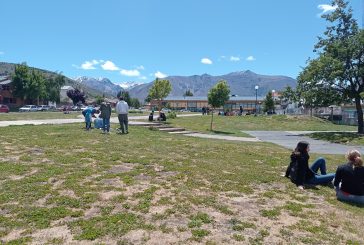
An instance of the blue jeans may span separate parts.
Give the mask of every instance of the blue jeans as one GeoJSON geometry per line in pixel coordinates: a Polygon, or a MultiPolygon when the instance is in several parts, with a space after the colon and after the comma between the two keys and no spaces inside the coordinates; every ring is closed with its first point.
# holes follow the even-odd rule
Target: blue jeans
{"type": "Polygon", "coordinates": [[[310,168],[315,174],[313,178],[307,180],[306,182],[309,184],[317,185],[318,184],[325,184],[329,183],[334,179],[335,175],[334,173],[327,174],[326,171],[326,163],[325,159],[320,157],[312,164],[310,168]],[[319,169],[321,174],[322,175],[318,175],[317,173],[319,169]]]}
{"type": "Polygon", "coordinates": [[[110,126],[110,118],[103,118],[103,131],[105,131],[109,132],[110,126]]]}
{"type": "Polygon", "coordinates": [[[340,189],[336,189],[336,193],[337,199],[341,201],[354,203],[364,205],[364,196],[353,195],[342,191],[340,189]]]}

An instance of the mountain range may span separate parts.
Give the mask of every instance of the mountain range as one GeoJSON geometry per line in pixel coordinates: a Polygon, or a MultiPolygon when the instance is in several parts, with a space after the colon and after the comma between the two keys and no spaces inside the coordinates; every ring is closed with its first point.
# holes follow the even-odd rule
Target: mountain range
{"type": "MultiPolygon", "coordinates": [[[[257,91],[257,96],[265,96],[267,92],[272,90],[281,91],[287,86],[295,88],[297,83],[296,80],[290,77],[277,75],[263,75],[257,74],[249,70],[234,72],[224,75],[214,76],[207,74],[187,76],[169,76],[163,79],[169,80],[172,86],[172,90],[169,96],[182,96],[188,89],[192,92],[194,96],[207,96],[209,90],[220,80],[226,80],[230,88],[231,94],[234,94],[238,96],[254,96],[257,91]],[[260,88],[255,92],[255,86],[260,88]]],[[[99,95],[109,97],[115,97],[120,90],[124,89],[128,90],[131,97],[137,98],[143,103],[147,96],[150,88],[153,84],[152,82],[141,84],[134,82],[125,82],[118,85],[113,83],[108,78],[95,78],[83,76],[75,79],[66,78],[66,85],[70,85],[76,88],[80,88],[85,91],[88,96],[93,97],[99,95]]],[[[0,62],[0,75],[9,75],[14,72],[15,64],[10,63],[0,62]]],[[[43,69],[33,68],[38,70],[48,76],[56,74],[55,72],[48,71],[43,69]]]]}
{"type": "MultiPolygon", "coordinates": [[[[261,75],[255,73],[249,70],[234,72],[224,75],[218,76],[213,76],[208,74],[188,76],[170,76],[163,79],[169,80],[172,86],[172,90],[169,96],[182,96],[188,89],[192,92],[194,96],[207,96],[209,90],[220,80],[226,80],[230,88],[231,94],[234,94],[238,96],[254,96],[256,91],[258,96],[265,96],[270,91],[274,90],[278,91],[282,90],[287,86],[295,88],[297,83],[295,79],[285,76],[261,75]],[[255,85],[259,87],[255,92],[255,85]]],[[[149,89],[153,84],[153,82],[132,87],[129,91],[131,97],[135,97],[142,101],[147,97],[149,89]]]]}

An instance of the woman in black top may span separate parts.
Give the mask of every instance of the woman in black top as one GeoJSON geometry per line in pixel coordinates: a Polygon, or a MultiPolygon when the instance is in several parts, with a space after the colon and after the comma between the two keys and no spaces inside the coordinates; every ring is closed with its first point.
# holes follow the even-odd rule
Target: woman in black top
{"type": "Polygon", "coordinates": [[[291,160],[290,164],[287,169],[285,176],[291,178],[291,181],[297,185],[299,189],[304,189],[304,184],[311,184],[315,185],[320,184],[326,184],[330,182],[334,179],[335,175],[334,173],[328,174],[326,172],[326,162],[324,158],[319,158],[309,167],[308,163],[309,157],[309,143],[305,141],[300,141],[295,149],[290,156],[291,160]],[[320,168],[321,176],[317,173],[320,168]]]}
{"type": "Polygon", "coordinates": [[[334,184],[336,190],[337,200],[352,202],[360,204],[364,204],[364,170],[363,163],[360,152],[356,150],[350,150],[347,154],[348,163],[340,166],[337,169],[334,184]]]}

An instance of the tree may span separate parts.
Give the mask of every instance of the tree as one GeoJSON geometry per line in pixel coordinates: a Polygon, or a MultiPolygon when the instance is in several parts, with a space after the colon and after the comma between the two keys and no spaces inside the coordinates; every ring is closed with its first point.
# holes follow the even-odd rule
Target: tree
{"type": "Polygon", "coordinates": [[[26,63],[21,63],[23,64],[15,65],[15,69],[14,73],[12,77],[13,85],[13,94],[17,97],[24,99],[26,95],[26,91],[25,88],[30,79],[29,74],[29,69],[26,63]]]}
{"type": "Polygon", "coordinates": [[[122,90],[118,92],[117,97],[118,98],[123,97],[124,101],[128,103],[128,105],[131,105],[131,98],[128,91],[124,90],[122,90]]]}
{"type": "Polygon", "coordinates": [[[60,101],[60,92],[61,88],[65,83],[65,77],[60,73],[56,75],[51,77],[50,79],[46,80],[46,89],[48,92],[47,98],[45,98],[49,101],[51,101],[59,103],[60,101]]]}
{"type": "Polygon", "coordinates": [[[104,100],[104,97],[99,95],[98,94],[95,98],[96,102],[96,104],[100,105],[104,100]]]}
{"type": "MultiPolygon", "coordinates": [[[[358,117],[358,133],[363,134],[364,132],[363,113],[361,105],[361,99],[360,95],[364,90],[364,30],[358,28],[358,25],[352,14],[352,10],[344,0],[332,0],[332,6],[338,6],[334,11],[322,16],[331,24],[324,33],[325,37],[320,37],[314,51],[318,53],[318,58],[308,61],[307,65],[298,77],[298,81],[301,86],[318,87],[325,87],[331,93],[344,100],[348,98],[355,101],[356,109],[358,117]]],[[[315,98],[320,98],[323,92],[318,90],[321,94],[316,94],[315,98]]]]}
{"type": "Polygon", "coordinates": [[[139,108],[140,107],[140,103],[138,99],[136,98],[131,98],[131,101],[130,106],[135,108],[139,108]]]}
{"type": "Polygon", "coordinates": [[[208,104],[212,106],[213,110],[212,109],[212,114],[210,127],[210,131],[212,131],[213,121],[213,112],[215,108],[218,108],[224,105],[229,99],[230,89],[226,81],[224,80],[220,80],[216,85],[209,90],[208,95],[208,104]]]}
{"type": "Polygon", "coordinates": [[[47,78],[44,74],[39,71],[35,69],[28,69],[30,68],[24,63],[15,66],[15,70],[13,76],[13,83],[14,87],[13,94],[17,97],[28,100],[31,103],[36,100],[38,105],[40,100],[47,101],[54,101],[59,102],[60,98],[60,90],[65,82],[65,78],[60,73],[55,76],[51,76],[47,78]]]}
{"type": "Polygon", "coordinates": [[[299,101],[299,97],[296,91],[289,86],[287,86],[281,93],[280,99],[285,102],[295,102],[299,101]]]}
{"type": "Polygon", "coordinates": [[[161,111],[162,107],[162,100],[166,97],[168,96],[172,89],[172,87],[169,81],[167,80],[160,80],[157,78],[154,83],[152,87],[150,88],[148,96],[151,100],[157,100],[159,113],[161,111]]]}
{"type": "Polygon", "coordinates": [[[67,92],[67,96],[72,100],[74,105],[75,105],[79,102],[85,103],[85,94],[83,92],[76,88],[77,89],[72,90],[68,90],[67,92]]]}
{"type": "Polygon", "coordinates": [[[189,97],[187,96],[193,96],[193,94],[189,88],[187,91],[186,89],[186,91],[183,96],[189,97]]]}
{"type": "Polygon", "coordinates": [[[274,102],[273,98],[272,93],[270,90],[267,95],[266,96],[266,97],[263,102],[263,111],[266,112],[270,113],[270,112],[274,111],[274,102]]]}

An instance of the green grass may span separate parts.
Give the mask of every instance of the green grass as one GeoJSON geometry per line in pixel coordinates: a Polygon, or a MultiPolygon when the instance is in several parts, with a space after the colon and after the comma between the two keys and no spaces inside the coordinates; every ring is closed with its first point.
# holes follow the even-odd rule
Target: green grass
{"type": "Polygon", "coordinates": [[[337,143],[351,145],[364,145],[364,136],[353,132],[318,132],[316,133],[308,134],[309,137],[316,139],[328,141],[333,143],[337,143]]]}
{"type": "Polygon", "coordinates": [[[23,120],[27,120],[48,119],[59,119],[78,118],[79,115],[82,115],[80,111],[75,111],[68,114],[64,114],[63,112],[49,112],[43,111],[45,112],[16,112],[4,113],[0,113],[0,121],[6,121],[23,120]]]}
{"type": "MultiPolygon", "coordinates": [[[[218,134],[224,134],[238,136],[247,136],[240,131],[252,131],[256,130],[269,131],[314,131],[354,131],[358,128],[354,126],[337,125],[327,121],[318,118],[306,116],[277,115],[269,116],[265,116],[261,115],[256,117],[252,115],[246,116],[220,116],[214,115],[213,128],[213,133],[218,134]]],[[[196,116],[192,117],[178,117],[175,119],[168,120],[168,123],[176,127],[182,127],[194,131],[209,133],[211,134],[210,127],[211,116],[196,116]]]]}
{"type": "MultiPolygon", "coordinates": [[[[289,237],[291,243],[319,243],[323,241],[329,243],[364,242],[360,227],[363,227],[364,209],[336,201],[333,190],[326,186],[300,191],[287,179],[278,176],[284,171],[289,160],[290,150],[263,142],[251,143],[194,138],[154,131],[141,127],[130,127],[130,135],[117,135],[113,129],[111,135],[102,135],[98,130],[84,131],[81,124],[0,127],[0,233],[0,240],[12,235],[6,243],[22,244],[31,243],[33,234],[48,228],[66,227],[74,240],[117,243],[129,243],[126,234],[143,231],[142,240],[162,234],[182,243],[198,241],[212,244],[231,243],[243,241],[259,244],[269,243],[272,238],[284,241],[289,237]],[[267,222],[274,222],[279,234],[266,227],[267,222]],[[291,220],[289,224],[284,224],[287,214],[291,220]],[[12,233],[19,230],[25,231],[17,236],[12,233]],[[333,235],[335,230],[340,230],[340,236],[333,235]],[[313,241],[304,237],[316,237],[313,241]]],[[[329,171],[334,171],[342,159],[334,155],[326,155],[329,171]]],[[[48,237],[39,243],[63,243],[58,237],[48,237]]],[[[313,160],[318,154],[312,154],[313,160]]]]}

